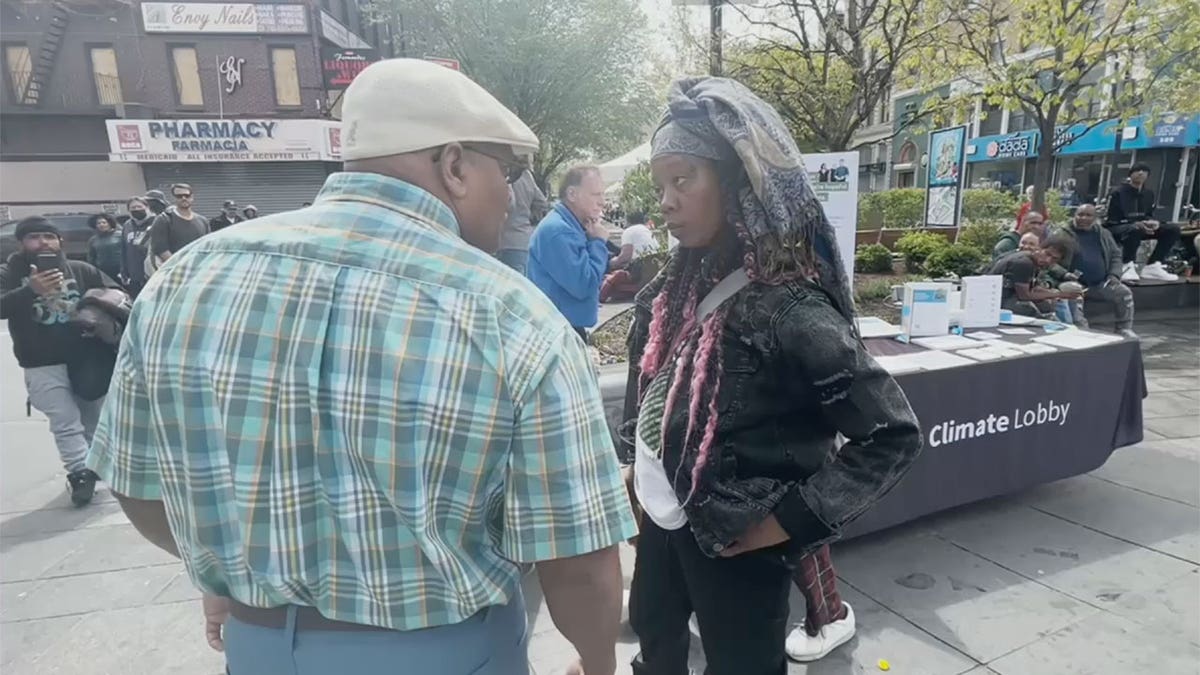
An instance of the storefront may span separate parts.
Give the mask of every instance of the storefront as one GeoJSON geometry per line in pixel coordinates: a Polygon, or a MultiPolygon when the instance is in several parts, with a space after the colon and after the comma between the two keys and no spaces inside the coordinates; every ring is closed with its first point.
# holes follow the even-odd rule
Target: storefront
{"type": "Polygon", "coordinates": [[[1054,185],[1062,187],[1071,179],[1081,200],[1103,201],[1112,189],[1127,178],[1129,168],[1135,163],[1146,163],[1152,169],[1148,185],[1156,194],[1159,208],[1156,214],[1160,219],[1173,220],[1178,218],[1181,205],[1186,203],[1196,178],[1196,165],[1200,135],[1200,116],[1184,116],[1167,113],[1156,117],[1151,121],[1139,116],[1122,125],[1114,119],[1095,125],[1076,125],[1059,129],[1054,145],[1059,146],[1054,173],[1054,185]]]}
{"type": "Polygon", "coordinates": [[[966,152],[967,171],[966,184],[969,188],[987,188],[1020,192],[1028,182],[1027,177],[1031,177],[1040,141],[1040,134],[1036,131],[1022,131],[1010,134],[983,136],[968,141],[966,152]]]}
{"type": "Polygon", "coordinates": [[[338,170],[340,159],[340,129],[336,122],[311,119],[163,119],[159,120],[111,120],[107,122],[110,147],[110,161],[140,163],[148,187],[167,191],[172,183],[183,182],[191,185],[195,195],[194,210],[208,216],[216,215],[225,200],[234,200],[240,205],[253,204],[264,214],[294,209],[313,199],[329,173],[338,170]]]}

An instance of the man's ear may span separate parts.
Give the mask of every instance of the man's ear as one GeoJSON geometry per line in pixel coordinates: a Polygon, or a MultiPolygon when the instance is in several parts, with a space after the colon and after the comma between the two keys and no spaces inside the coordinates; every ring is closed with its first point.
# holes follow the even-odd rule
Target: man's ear
{"type": "Polygon", "coordinates": [[[463,147],[457,143],[452,143],[443,147],[440,152],[440,157],[437,164],[439,177],[449,196],[458,199],[466,198],[467,190],[463,175],[464,165],[463,147]]]}

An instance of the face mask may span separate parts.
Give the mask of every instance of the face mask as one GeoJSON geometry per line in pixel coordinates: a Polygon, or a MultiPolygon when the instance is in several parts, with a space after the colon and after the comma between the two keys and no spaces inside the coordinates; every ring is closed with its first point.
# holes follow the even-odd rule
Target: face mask
{"type": "Polygon", "coordinates": [[[135,209],[130,212],[131,216],[136,219],[142,219],[147,215],[147,211],[140,209],[135,209]]]}

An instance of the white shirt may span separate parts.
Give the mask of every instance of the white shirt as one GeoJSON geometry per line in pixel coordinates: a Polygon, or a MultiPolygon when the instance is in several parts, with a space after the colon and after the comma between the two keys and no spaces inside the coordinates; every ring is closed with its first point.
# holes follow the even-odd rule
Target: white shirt
{"type": "Polygon", "coordinates": [[[623,232],[621,238],[621,246],[633,245],[633,260],[650,253],[658,252],[659,246],[650,229],[644,225],[638,224],[628,226],[623,232]]]}

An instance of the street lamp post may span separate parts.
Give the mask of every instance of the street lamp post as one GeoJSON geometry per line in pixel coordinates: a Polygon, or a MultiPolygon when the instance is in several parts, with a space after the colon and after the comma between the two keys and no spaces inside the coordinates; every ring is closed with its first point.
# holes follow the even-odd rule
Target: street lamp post
{"type": "Polygon", "coordinates": [[[710,76],[721,76],[723,71],[722,62],[722,5],[725,0],[709,0],[710,14],[710,76]]]}

